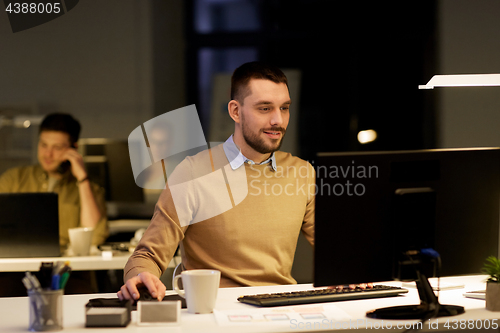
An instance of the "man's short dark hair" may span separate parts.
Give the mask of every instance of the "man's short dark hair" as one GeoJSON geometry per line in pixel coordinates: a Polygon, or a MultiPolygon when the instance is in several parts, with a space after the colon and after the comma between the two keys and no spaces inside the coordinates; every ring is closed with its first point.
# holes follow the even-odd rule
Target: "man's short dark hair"
{"type": "Polygon", "coordinates": [[[40,126],[39,132],[48,131],[57,131],[67,133],[69,136],[71,145],[75,144],[78,140],[80,133],[81,127],[79,122],[69,114],[59,113],[54,113],[46,116],[42,122],[40,126]]]}
{"type": "Polygon", "coordinates": [[[231,80],[231,100],[237,100],[241,103],[243,103],[244,98],[251,93],[248,86],[250,79],[262,79],[269,80],[275,83],[284,83],[288,86],[288,82],[284,73],[278,68],[271,65],[260,62],[250,62],[242,65],[234,71],[231,80]]]}

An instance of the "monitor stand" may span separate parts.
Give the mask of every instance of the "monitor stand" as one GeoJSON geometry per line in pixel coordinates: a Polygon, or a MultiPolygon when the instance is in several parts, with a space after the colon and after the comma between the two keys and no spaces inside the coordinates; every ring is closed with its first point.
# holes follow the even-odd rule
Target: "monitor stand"
{"type": "Polygon", "coordinates": [[[397,306],[377,309],[367,312],[367,317],[377,319],[422,319],[427,320],[431,318],[439,317],[452,316],[464,313],[465,311],[462,306],[450,305],[444,305],[440,304],[430,285],[427,277],[422,274],[417,269],[417,277],[416,284],[420,299],[420,304],[418,305],[397,306]]]}

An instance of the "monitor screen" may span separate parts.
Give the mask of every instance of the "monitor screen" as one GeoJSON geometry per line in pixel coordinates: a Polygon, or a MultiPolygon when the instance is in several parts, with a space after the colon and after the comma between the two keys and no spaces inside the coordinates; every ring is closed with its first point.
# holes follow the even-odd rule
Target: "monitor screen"
{"type": "Polygon", "coordinates": [[[79,149],[84,159],[86,168],[90,179],[105,189],[106,201],[132,203],[142,203],[144,199],[142,188],[138,187],[135,182],[130,161],[128,142],[124,140],[103,139],[97,138],[92,138],[88,139],[80,139],[79,144],[79,149]]]}
{"type": "Polygon", "coordinates": [[[412,279],[405,271],[401,253],[412,249],[433,248],[441,255],[441,276],[480,273],[486,257],[498,254],[499,225],[500,149],[495,148],[473,149],[446,149],[413,151],[336,153],[319,153],[313,166],[317,172],[315,225],[314,286],[340,285],[397,280],[412,279]]]}
{"type": "Polygon", "coordinates": [[[58,194],[54,193],[37,192],[35,193],[0,193],[0,258],[46,257],[57,257],[61,255],[60,248],[58,200],[58,194]]]}

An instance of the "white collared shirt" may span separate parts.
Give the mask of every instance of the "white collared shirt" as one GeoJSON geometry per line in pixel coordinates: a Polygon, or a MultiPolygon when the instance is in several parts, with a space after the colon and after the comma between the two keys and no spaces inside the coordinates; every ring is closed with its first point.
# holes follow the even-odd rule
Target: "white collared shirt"
{"type": "Polygon", "coordinates": [[[269,158],[261,163],[256,163],[252,160],[247,158],[242,154],[240,150],[236,145],[233,140],[233,134],[224,142],[223,147],[224,151],[232,169],[235,170],[245,163],[254,164],[267,164],[271,161],[271,167],[275,172],[277,168],[276,165],[276,161],[274,151],[269,158]]]}

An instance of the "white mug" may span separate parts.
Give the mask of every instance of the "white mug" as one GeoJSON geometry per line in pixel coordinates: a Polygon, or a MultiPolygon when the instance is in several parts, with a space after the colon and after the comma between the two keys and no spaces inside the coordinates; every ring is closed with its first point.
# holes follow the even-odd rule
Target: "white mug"
{"type": "Polygon", "coordinates": [[[88,256],[90,253],[90,249],[92,240],[93,228],[81,228],[71,228],[67,231],[69,231],[70,245],[73,252],[73,255],[78,256],[88,256]]]}
{"type": "Polygon", "coordinates": [[[173,281],[174,290],[182,297],[186,299],[187,307],[189,313],[201,314],[212,313],[215,305],[218,290],[220,282],[220,271],[217,270],[201,269],[195,270],[187,270],[176,276],[173,281]],[[178,282],[181,277],[184,291],[179,289],[178,282]]]}

